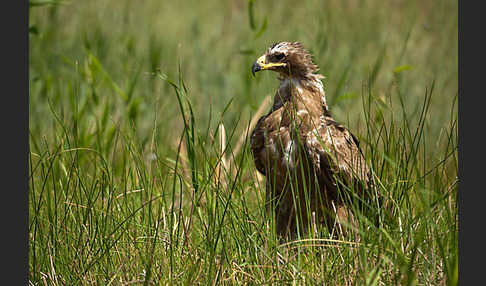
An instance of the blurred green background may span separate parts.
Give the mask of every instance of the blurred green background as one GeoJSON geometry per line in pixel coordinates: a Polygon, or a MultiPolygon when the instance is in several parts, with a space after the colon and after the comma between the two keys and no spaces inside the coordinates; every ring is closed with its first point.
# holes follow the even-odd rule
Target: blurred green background
{"type": "MultiPolygon", "coordinates": [[[[434,80],[436,94],[433,98],[430,125],[431,135],[436,136],[443,125],[451,117],[450,108],[458,90],[457,29],[457,1],[304,1],[297,4],[292,1],[118,1],[87,1],[31,7],[29,23],[37,31],[29,36],[30,128],[33,133],[52,134],[47,97],[57,109],[69,102],[75,92],[84,121],[92,126],[108,108],[109,119],[103,129],[109,131],[112,125],[133,120],[140,138],[151,136],[155,111],[159,112],[157,123],[161,136],[173,135],[174,128],[180,127],[176,99],[169,86],[154,74],[159,70],[176,81],[179,65],[202,127],[209,119],[210,109],[215,116],[233,99],[231,106],[225,118],[226,125],[235,125],[239,116],[246,123],[267,94],[273,94],[278,84],[273,73],[264,73],[253,79],[250,73],[251,64],[272,43],[278,41],[300,41],[311,51],[325,78],[324,84],[331,111],[338,120],[355,122],[360,119],[362,90],[370,85],[374,95],[385,100],[397,93],[394,89],[399,88],[407,107],[412,111],[420,106],[427,86],[434,80]],[[253,8],[253,17],[249,16],[249,5],[253,8]]],[[[163,142],[168,138],[157,138],[157,142],[163,142]]]]}

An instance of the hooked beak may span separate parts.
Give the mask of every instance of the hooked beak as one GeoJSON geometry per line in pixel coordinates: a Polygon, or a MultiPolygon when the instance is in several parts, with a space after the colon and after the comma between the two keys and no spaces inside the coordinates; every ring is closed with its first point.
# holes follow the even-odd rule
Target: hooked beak
{"type": "Polygon", "coordinates": [[[252,73],[254,77],[255,75],[255,73],[263,69],[264,69],[265,63],[265,59],[266,59],[265,55],[264,55],[260,57],[253,63],[252,68],[252,73]]]}
{"type": "Polygon", "coordinates": [[[251,70],[254,77],[256,75],[254,74],[262,69],[260,65],[259,66],[258,62],[254,62],[252,66],[252,69],[251,70]]]}
{"type": "Polygon", "coordinates": [[[287,66],[287,64],[285,63],[266,63],[266,57],[267,56],[263,55],[262,56],[258,58],[256,62],[253,63],[252,68],[252,73],[254,77],[255,75],[255,73],[262,70],[266,70],[275,67],[287,66]]]}

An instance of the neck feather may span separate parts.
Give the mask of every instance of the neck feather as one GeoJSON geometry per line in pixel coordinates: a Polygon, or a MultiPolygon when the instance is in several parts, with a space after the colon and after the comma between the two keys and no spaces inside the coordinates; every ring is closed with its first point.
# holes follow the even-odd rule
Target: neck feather
{"type": "MultiPolygon", "coordinates": [[[[287,85],[291,84],[297,89],[298,93],[302,93],[302,89],[306,89],[314,93],[319,93],[320,95],[321,103],[323,107],[325,113],[329,113],[328,111],[323,84],[321,80],[325,77],[320,74],[309,73],[304,76],[296,77],[285,76],[281,74],[278,78],[280,81],[280,89],[286,89],[287,85]]],[[[290,96],[290,93],[287,95],[290,96]]]]}

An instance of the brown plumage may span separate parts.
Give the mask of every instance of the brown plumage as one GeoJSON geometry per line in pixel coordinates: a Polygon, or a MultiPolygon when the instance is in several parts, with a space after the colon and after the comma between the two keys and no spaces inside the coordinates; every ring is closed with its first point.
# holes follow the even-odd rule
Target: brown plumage
{"type": "Polygon", "coordinates": [[[299,42],[283,42],[272,45],[252,66],[252,73],[262,70],[272,70],[278,72],[280,85],[275,95],[273,105],[268,114],[260,118],[251,135],[251,147],[256,167],[266,178],[266,198],[267,210],[275,209],[275,214],[277,232],[282,236],[289,234],[295,238],[298,223],[303,231],[308,230],[313,223],[307,219],[316,216],[316,222],[332,227],[335,221],[355,225],[353,215],[346,206],[350,198],[365,197],[371,184],[371,173],[359,148],[357,138],[331,117],[326,104],[322,81],[323,76],[315,73],[319,69],[312,61],[312,57],[299,42]]]}

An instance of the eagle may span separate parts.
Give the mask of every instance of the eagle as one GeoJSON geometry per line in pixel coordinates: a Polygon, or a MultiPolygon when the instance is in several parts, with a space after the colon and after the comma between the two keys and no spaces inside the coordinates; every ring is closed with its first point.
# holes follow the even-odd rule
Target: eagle
{"type": "Polygon", "coordinates": [[[258,71],[270,70],[277,73],[280,84],[273,99],[273,104],[269,112],[260,118],[252,131],[250,139],[251,149],[256,169],[266,177],[265,202],[267,213],[274,216],[276,231],[282,237],[296,238],[298,229],[303,233],[313,229],[317,224],[326,225],[331,229],[338,225],[341,230],[356,227],[356,222],[350,204],[357,199],[360,203],[369,196],[373,183],[372,174],[360,149],[358,139],[346,128],[333,119],[328,109],[322,80],[325,77],[317,73],[318,67],[313,61],[311,55],[300,42],[280,42],[272,45],[254,63],[251,70],[253,75],[258,71]]]}

